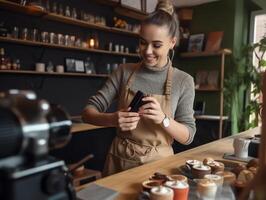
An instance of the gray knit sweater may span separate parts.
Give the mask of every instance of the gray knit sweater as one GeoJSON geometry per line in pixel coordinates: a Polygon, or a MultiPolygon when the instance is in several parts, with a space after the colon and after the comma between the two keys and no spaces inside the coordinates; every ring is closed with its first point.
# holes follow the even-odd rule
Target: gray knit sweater
{"type": "MultiPolygon", "coordinates": [[[[195,126],[195,121],[193,115],[194,114],[193,107],[193,103],[195,94],[193,78],[188,74],[176,68],[173,68],[172,88],[171,93],[171,98],[172,116],[177,122],[181,123],[187,127],[189,131],[190,135],[188,140],[185,144],[190,144],[193,140],[196,129],[195,126]]],[[[113,100],[117,99],[128,80],[130,74],[132,73],[136,66],[136,64],[129,64],[120,65],[118,69],[112,73],[110,77],[101,89],[97,93],[97,94],[91,97],[88,102],[87,107],[93,106],[95,108],[100,112],[105,112],[113,101],[113,100]]],[[[164,67],[159,69],[145,66],[142,66],[136,73],[132,82],[131,89],[134,91],[140,90],[147,94],[164,94],[165,85],[169,64],[164,67]]]]}

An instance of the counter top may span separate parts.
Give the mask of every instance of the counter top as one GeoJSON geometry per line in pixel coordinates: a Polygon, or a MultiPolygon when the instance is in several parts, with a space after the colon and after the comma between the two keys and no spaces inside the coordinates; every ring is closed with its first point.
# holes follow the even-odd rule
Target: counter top
{"type": "Polygon", "coordinates": [[[101,128],[106,128],[108,127],[101,126],[97,126],[90,124],[86,123],[85,124],[82,120],[81,116],[71,116],[72,123],[71,132],[73,134],[80,132],[89,131],[89,130],[93,130],[101,128]]]}
{"type": "Polygon", "coordinates": [[[89,124],[83,123],[74,123],[72,124],[71,133],[74,134],[80,132],[91,130],[93,130],[101,128],[107,128],[103,126],[97,126],[89,124]]]}
{"type": "Polygon", "coordinates": [[[141,183],[145,180],[147,180],[150,176],[156,172],[159,172],[167,174],[176,174],[178,170],[176,169],[180,166],[184,164],[186,160],[191,159],[195,159],[202,160],[207,157],[212,157],[212,158],[221,160],[224,153],[229,152],[227,153],[233,152],[233,138],[238,137],[248,136],[252,136],[260,133],[260,127],[258,127],[233,136],[232,136],[215,141],[184,152],[173,155],[163,159],[134,168],[96,181],[93,183],[118,191],[119,193],[118,197],[115,199],[119,200],[136,199],[138,195],[141,190],[141,183]]]}

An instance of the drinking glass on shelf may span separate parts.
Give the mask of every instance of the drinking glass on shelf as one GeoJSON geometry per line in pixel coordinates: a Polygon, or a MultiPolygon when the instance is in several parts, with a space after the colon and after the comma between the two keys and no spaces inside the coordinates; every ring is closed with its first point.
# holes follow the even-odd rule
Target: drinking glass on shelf
{"type": "Polygon", "coordinates": [[[70,7],[68,6],[66,6],[65,11],[65,16],[67,17],[71,17],[70,7]]]}
{"type": "Polygon", "coordinates": [[[72,9],[72,13],[71,17],[75,19],[77,19],[77,12],[75,8],[72,9]]]}
{"type": "Polygon", "coordinates": [[[26,40],[28,39],[28,28],[23,28],[21,34],[21,39],[26,40]]]}
{"type": "Polygon", "coordinates": [[[70,46],[74,46],[75,44],[75,38],[76,40],[75,36],[71,35],[70,38],[70,46]]]}
{"type": "Polygon", "coordinates": [[[58,34],[57,39],[58,43],[57,41],[57,44],[62,45],[64,45],[64,38],[63,34],[58,34]]]}
{"type": "Polygon", "coordinates": [[[42,31],[41,34],[41,42],[46,43],[48,43],[49,42],[48,37],[48,32],[44,31],[42,31]]]}
{"type": "Polygon", "coordinates": [[[62,4],[59,4],[59,15],[64,15],[64,9],[62,4]]]}
{"type": "Polygon", "coordinates": [[[30,39],[33,41],[38,41],[38,30],[36,29],[32,29],[31,32],[30,39]]]}
{"type": "Polygon", "coordinates": [[[70,44],[70,36],[69,35],[65,35],[64,38],[64,44],[65,46],[69,46],[70,44]]]}
{"type": "Polygon", "coordinates": [[[51,44],[55,44],[55,33],[51,32],[49,34],[49,41],[51,44]]]}
{"type": "Polygon", "coordinates": [[[55,2],[53,2],[52,7],[52,11],[53,13],[57,13],[57,3],[55,2]]]}
{"type": "Polygon", "coordinates": [[[50,4],[49,0],[46,0],[45,5],[45,10],[48,12],[50,12],[50,4]]]}
{"type": "Polygon", "coordinates": [[[12,32],[11,36],[12,38],[16,38],[16,40],[19,36],[19,28],[15,26],[15,28],[14,26],[12,32]]]}
{"type": "Polygon", "coordinates": [[[75,46],[80,47],[81,47],[82,43],[80,38],[77,38],[75,42],[75,46]]]}

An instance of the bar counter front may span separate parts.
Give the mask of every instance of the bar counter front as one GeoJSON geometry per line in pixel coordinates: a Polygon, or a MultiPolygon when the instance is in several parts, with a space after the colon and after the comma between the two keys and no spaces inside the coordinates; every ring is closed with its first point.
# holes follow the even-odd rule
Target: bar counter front
{"type": "MultiPolygon", "coordinates": [[[[233,142],[234,138],[239,137],[247,137],[256,135],[261,133],[261,128],[257,127],[232,136],[215,141],[198,147],[193,149],[188,150],[160,160],[153,162],[119,173],[98,180],[93,183],[116,191],[120,194],[115,198],[118,200],[123,200],[136,199],[142,190],[142,182],[149,179],[149,177],[155,173],[155,172],[159,172],[167,175],[174,174],[178,174],[178,167],[184,165],[186,161],[191,159],[202,160],[207,157],[219,160],[224,160],[223,157],[224,153],[233,153],[233,142]]],[[[89,184],[81,188],[89,187],[92,183],[89,184]]]]}

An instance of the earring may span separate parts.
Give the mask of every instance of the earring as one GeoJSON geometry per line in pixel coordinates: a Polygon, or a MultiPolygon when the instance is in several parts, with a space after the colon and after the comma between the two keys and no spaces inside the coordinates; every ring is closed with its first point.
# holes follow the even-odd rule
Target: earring
{"type": "Polygon", "coordinates": [[[170,56],[169,54],[169,57],[172,62],[174,57],[175,52],[174,49],[170,49],[169,52],[170,56]]]}

